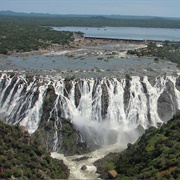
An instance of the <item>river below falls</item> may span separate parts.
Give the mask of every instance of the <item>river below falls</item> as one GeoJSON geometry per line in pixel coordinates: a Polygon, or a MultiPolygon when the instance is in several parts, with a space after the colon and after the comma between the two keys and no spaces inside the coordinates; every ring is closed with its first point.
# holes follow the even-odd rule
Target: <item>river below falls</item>
{"type": "Polygon", "coordinates": [[[67,165],[70,170],[70,175],[68,179],[99,179],[98,176],[100,175],[96,174],[96,167],[92,164],[99,159],[101,159],[106,155],[111,152],[119,152],[125,149],[126,147],[126,145],[115,144],[113,145],[109,145],[101,148],[89,153],[83,155],[79,155],[69,156],[66,157],[62,154],[56,152],[52,152],[51,155],[51,157],[62,160],[67,165]],[[80,169],[85,165],[88,168],[85,170],[80,169]],[[81,161],[79,158],[83,159],[81,161]],[[83,158],[83,157],[85,157],[84,161],[83,158]],[[75,160],[78,159],[79,159],[79,160],[75,160]]]}

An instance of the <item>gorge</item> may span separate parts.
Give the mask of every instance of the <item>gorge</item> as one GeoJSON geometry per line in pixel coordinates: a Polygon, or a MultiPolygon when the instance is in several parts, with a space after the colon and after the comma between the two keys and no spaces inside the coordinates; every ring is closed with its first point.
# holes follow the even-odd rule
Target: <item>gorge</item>
{"type": "Polygon", "coordinates": [[[180,79],[178,67],[176,63],[166,61],[161,59],[157,62],[151,57],[139,57],[135,55],[127,54],[127,51],[132,49],[145,48],[145,44],[128,43],[103,41],[96,40],[93,42],[81,39],[82,46],[67,50],[56,49],[56,51],[52,51],[40,54],[21,54],[1,57],[0,88],[0,116],[3,121],[11,125],[21,126],[28,130],[34,142],[47,150],[53,158],[63,160],[70,170],[70,174],[69,179],[92,179],[99,178],[93,163],[111,152],[119,152],[125,149],[128,143],[134,143],[150,126],[159,127],[171,119],[180,109],[180,79]],[[90,46],[86,45],[90,42],[90,46]]]}
{"type": "Polygon", "coordinates": [[[32,135],[36,133],[48,151],[54,151],[62,153],[66,155],[81,154],[90,150],[94,150],[101,147],[113,144],[126,144],[129,142],[133,142],[150,126],[158,127],[163,123],[168,121],[180,108],[180,76],[178,75],[151,77],[143,76],[145,77],[133,76],[120,79],[116,78],[90,78],[67,80],[57,75],[35,76],[31,75],[7,73],[1,73],[0,84],[0,114],[4,121],[9,124],[19,124],[25,127],[32,135]],[[75,150],[68,151],[67,148],[70,148],[71,144],[74,144],[75,150]],[[75,129],[74,135],[69,129],[75,129]],[[42,132],[38,134],[38,130],[42,132]],[[65,134],[69,131],[69,135],[65,134]],[[73,143],[69,141],[73,140],[73,143]]]}
{"type": "Polygon", "coordinates": [[[14,16],[10,15],[0,15],[0,112],[0,120],[6,123],[0,122],[1,137],[0,142],[0,178],[23,179],[51,178],[86,179],[109,178],[108,171],[113,170],[117,172],[117,178],[133,178],[148,179],[163,176],[164,171],[175,171],[176,176],[172,175],[168,179],[179,176],[179,132],[180,90],[180,42],[179,19],[144,18],[140,19],[127,19],[107,17],[71,17],[42,15],[20,15],[14,16]],[[171,121],[175,113],[177,117],[171,121]]]}

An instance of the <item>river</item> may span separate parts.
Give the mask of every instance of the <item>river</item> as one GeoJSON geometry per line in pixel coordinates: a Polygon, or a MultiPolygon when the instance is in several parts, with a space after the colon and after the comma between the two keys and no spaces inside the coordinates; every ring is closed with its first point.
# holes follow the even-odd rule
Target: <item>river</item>
{"type": "MultiPolygon", "coordinates": [[[[154,58],[149,58],[145,57],[139,58],[135,56],[130,56],[126,54],[127,50],[138,48],[137,45],[131,44],[110,44],[106,45],[99,45],[92,47],[84,47],[67,51],[61,50],[57,52],[52,52],[45,54],[38,54],[6,56],[0,57],[0,70],[4,72],[8,70],[18,70],[23,72],[34,71],[44,72],[46,75],[54,72],[59,79],[61,78],[57,75],[64,76],[71,75],[77,78],[88,77],[122,77],[126,74],[142,76],[140,75],[159,75],[177,72],[179,71],[174,63],[161,60],[158,63],[154,62],[154,58]]],[[[51,156],[58,159],[63,159],[65,164],[70,168],[70,175],[69,179],[97,179],[96,169],[93,165],[93,162],[104,157],[104,156],[110,152],[121,151],[127,146],[119,144],[107,146],[90,153],[82,155],[78,155],[67,157],[61,154],[55,152],[51,153],[51,156]],[[81,158],[84,157],[89,157],[88,159],[77,161],[73,161],[77,158],[81,158]],[[85,170],[80,170],[84,164],[88,168],[85,170]]],[[[117,28],[108,27],[104,28],[84,28],[85,35],[91,36],[91,32],[93,36],[108,35],[108,37],[113,37],[137,39],[139,38],[144,39],[169,40],[176,41],[180,41],[180,30],[173,29],[147,28],[117,28]],[[157,32],[153,36],[153,32],[157,32]],[[121,36],[118,36],[120,32],[121,36]]],[[[158,98],[160,94],[158,88],[161,88],[161,84],[156,87],[151,87],[151,85],[146,79],[143,81],[147,83],[146,91],[150,91],[146,97],[145,95],[140,81],[133,81],[131,90],[132,92],[132,103],[128,106],[132,113],[129,117],[139,117],[142,122],[142,117],[135,113],[136,111],[142,114],[142,111],[147,112],[151,108],[143,108],[147,106],[140,102],[148,102],[152,107],[153,116],[157,109],[155,98],[158,98]],[[151,100],[142,101],[140,100],[150,96],[151,95],[151,100]],[[137,109],[137,107],[142,107],[141,109],[137,109]],[[138,102],[134,102],[135,99],[138,102]]],[[[122,109],[124,101],[121,105],[117,106],[119,102],[116,95],[114,90],[109,88],[110,93],[115,99],[113,103],[111,103],[111,107],[117,107],[122,109]]],[[[56,30],[63,30],[82,31],[83,28],[76,27],[60,28],[58,26],[56,30]]],[[[109,119],[113,121],[117,111],[112,108],[108,110],[112,114],[112,118],[109,119]]],[[[16,95],[18,99],[13,105],[17,106],[17,102],[20,102],[18,96],[18,93],[10,93],[10,95],[16,95]]],[[[43,95],[46,86],[42,86],[39,93],[43,95]]],[[[41,101],[37,101],[36,108],[33,108],[32,111],[38,107],[42,107],[39,104],[41,101]]],[[[19,83],[16,84],[21,87],[16,89],[20,90],[24,87],[19,83]]],[[[7,113],[10,108],[8,107],[13,103],[7,103],[8,110],[4,111],[7,113]]],[[[31,114],[34,115],[33,113],[26,113],[30,114],[29,118],[32,122],[31,114]]],[[[17,98],[8,98],[9,102],[17,98]]],[[[162,83],[166,81],[162,76],[162,83]]],[[[81,112],[84,113],[85,105],[81,112]]],[[[150,115],[146,112],[144,117],[147,117],[146,114],[150,115]]],[[[172,83],[173,85],[171,89],[176,86],[172,83]]],[[[120,90],[119,95],[123,93],[120,90]]],[[[118,89],[116,87],[116,94],[118,89]]],[[[40,96],[40,99],[44,96],[40,96]]],[[[29,108],[27,112],[30,112],[29,108]]],[[[84,101],[86,105],[86,101],[84,101]]]]}
{"type": "Polygon", "coordinates": [[[58,159],[63,160],[65,164],[69,167],[70,171],[70,175],[68,179],[72,180],[73,179],[98,179],[99,174],[96,174],[96,167],[92,164],[97,160],[102,158],[110,152],[119,152],[125,149],[127,145],[123,145],[115,144],[114,145],[110,145],[96,150],[90,153],[89,153],[82,155],[77,155],[65,157],[63,154],[60,154],[56,152],[52,152],[51,155],[54,158],[58,159]],[[77,159],[81,158],[83,157],[88,158],[88,159],[76,161],[74,160],[77,159]],[[85,165],[87,169],[83,170],[80,168],[85,165]]]}
{"type": "Polygon", "coordinates": [[[89,77],[124,77],[125,74],[136,75],[147,75],[149,76],[167,74],[171,74],[175,72],[179,72],[176,64],[168,61],[160,60],[158,63],[154,62],[154,58],[150,58],[146,57],[139,58],[136,56],[126,54],[127,50],[141,48],[145,46],[140,44],[122,43],[109,43],[111,44],[91,46],[91,47],[86,46],[75,49],[52,51],[48,53],[44,54],[15,55],[9,56],[4,56],[0,58],[0,71],[15,70],[29,72],[34,74],[34,72],[41,74],[51,74],[53,73],[60,76],[65,77],[69,76],[78,78],[89,77]]]}

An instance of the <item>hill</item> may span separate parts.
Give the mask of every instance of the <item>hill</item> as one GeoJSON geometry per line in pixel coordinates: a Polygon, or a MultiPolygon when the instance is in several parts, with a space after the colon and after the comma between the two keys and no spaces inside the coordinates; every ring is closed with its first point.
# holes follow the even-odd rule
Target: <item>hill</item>
{"type": "MultiPolygon", "coordinates": [[[[116,15],[118,14],[107,15],[103,14],[101,15],[93,14],[95,15],[81,14],[57,14],[41,13],[32,13],[34,12],[28,13],[21,12],[7,11],[0,11],[0,15],[17,16],[35,16],[35,17],[39,16],[44,17],[42,16],[49,17],[47,16],[56,17],[89,17],[100,16],[109,18],[114,19],[152,19],[157,17],[155,16],[145,16],[129,15],[116,15]]],[[[176,17],[158,17],[161,18],[172,20],[180,20],[180,18],[176,17]]]]}
{"type": "Polygon", "coordinates": [[[98,166],[98,171],[103,179],[109,179],[108,171],[115,170],[114,172],[117,172],[117,179],[159,179],[157,180],[164,179],[180,179],[180,115],[178,115],[168,122],[168,123],[157,129],[155,127],[151,127],[139,138],[135,144],[128,144],[127,149],[120,153],[111,153],[104,158],[95,162],[95,165],[98,166]]]}
{"type": "Polygon", "coordinates": [[[28,132],[19,126],[13,126],[7,125],[0,121],[0,175],[0,179],[16,178],[19,179],[66,179],[69,175],[69,170],[66,165],[64,165],[62,161],[57,160],[50,157],[50,153],[47,152],[41,147],[37,144],[33,142],[28,132]]]}
{"type": "Polygon", "coordinates": [[[0,22],[3,23],[4,21],[9,22],[9,21],[14,24],[16,23],[27,24],[34,26],[68,26],[89,27],[102,27],[106,26],[117,27],[141,27],[162,28],[180,28],[180,18],[159,17],[151,16],[134,16],[112,15],[72,15],[74,14],[65,15],[42,13],[18,13],[11,11],[0,11],[0,22]]]}

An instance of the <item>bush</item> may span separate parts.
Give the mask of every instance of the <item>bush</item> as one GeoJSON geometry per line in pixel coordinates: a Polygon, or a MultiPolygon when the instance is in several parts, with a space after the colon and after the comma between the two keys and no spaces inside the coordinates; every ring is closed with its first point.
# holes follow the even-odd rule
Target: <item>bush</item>
{"type": "Polygon", "coordinates": [[[27,132],[21,130],[23,129],[16,126],[12,126],[6,125],[0,121],[0,128],[2,132],[1,135],[1,140],[2,144],[4,144],[7,146],[1,146],[0,150],[1,156],[0,160],[1,168],[4,171],[0,173],[0,179],[16,178],[19,179],[39,179],[39,174],[40,170],[42,172],[41,176],[42,178],[51,179],[65,179],[68,177],[69,171],[65,165],[60,161],[54,159],[50,157],[50,154],[46,152],[44,148],[41,147],[34,143],[30,137],[30,141],[28,142],[24,140],[25,136],[27,132]],[[8,136],[5,135],[8,134],[8,136]],[[51,171],[48,170],[51,169],[51,171]],[[30,142],[31,144],[28,143],[30,142]],[[56,174],[55,176],[53,175],[56,174]]]}

